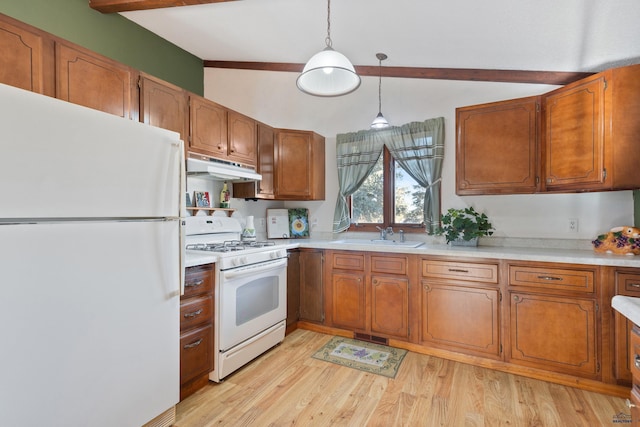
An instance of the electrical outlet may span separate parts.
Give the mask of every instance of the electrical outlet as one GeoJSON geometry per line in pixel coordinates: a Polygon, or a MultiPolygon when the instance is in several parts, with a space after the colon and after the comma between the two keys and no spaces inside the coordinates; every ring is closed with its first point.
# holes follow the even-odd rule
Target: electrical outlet
{"type": "Polygon", "coordinates": [[[578,219],[576,218],[570,218],[568,219],[567,228],[568,226],[567,231],[573,233],[577,233],[578,231],[578,219]]]}

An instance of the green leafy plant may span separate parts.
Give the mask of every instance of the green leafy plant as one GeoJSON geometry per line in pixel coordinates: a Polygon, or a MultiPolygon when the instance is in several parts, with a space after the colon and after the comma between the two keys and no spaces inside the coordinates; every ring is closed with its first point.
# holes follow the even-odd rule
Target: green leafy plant
{"type": "Polygon", "coordinates": [[[442,216],[441,221],[442,225],[436,232],[437,235],[444,235],[448,243],[459,238],[466,241],[479,237],[492,235],[494,230],[486,214],[478,212],[472,207],[461,209],[457,209],[451,208],[442,216]]]}

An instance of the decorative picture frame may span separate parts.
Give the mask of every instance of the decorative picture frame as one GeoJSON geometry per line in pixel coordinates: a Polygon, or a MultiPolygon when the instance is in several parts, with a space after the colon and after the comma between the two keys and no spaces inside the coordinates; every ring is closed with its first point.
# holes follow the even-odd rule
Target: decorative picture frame
{"type": "Polygon", "coordinates": [[[185,195],[185,203],[186,207],[191,207],[193,206],[191,198],[189,192],[186,192],[185,195]]]}
{"type": "Polygon", "coordinates": [[[207,208],[211,207],[209,192],[203,191],[195,191],[194,194],[194,198],[196,203],[196,207],[200,207],[207,208]]]}

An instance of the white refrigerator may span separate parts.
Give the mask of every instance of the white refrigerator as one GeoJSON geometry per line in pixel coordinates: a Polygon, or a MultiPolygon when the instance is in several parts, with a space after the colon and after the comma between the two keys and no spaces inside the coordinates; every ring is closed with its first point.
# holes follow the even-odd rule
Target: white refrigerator
{"type": "Polygon", "coordinates": [[[184,187],[183,143],[177,134],[37,94],[0,84],[0,425],[21,427],[52,426],[113,427],[140,426],[155,418],[169,416],[179,399],[179,302],[182,276],[181,209],[184,187]]]}

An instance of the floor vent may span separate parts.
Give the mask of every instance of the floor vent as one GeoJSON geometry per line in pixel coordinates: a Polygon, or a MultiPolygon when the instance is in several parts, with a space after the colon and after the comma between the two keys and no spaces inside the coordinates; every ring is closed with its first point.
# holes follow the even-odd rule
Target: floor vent
{"type": "Polygon", "coordinates": [[[357,333],[354,333],[354,339],[359,340],[365,341],[378,344],[387,345],[388,345],[388,339],[386,338],[376,336],[367,334],[359,333],[355,332],[357,333]]]}

